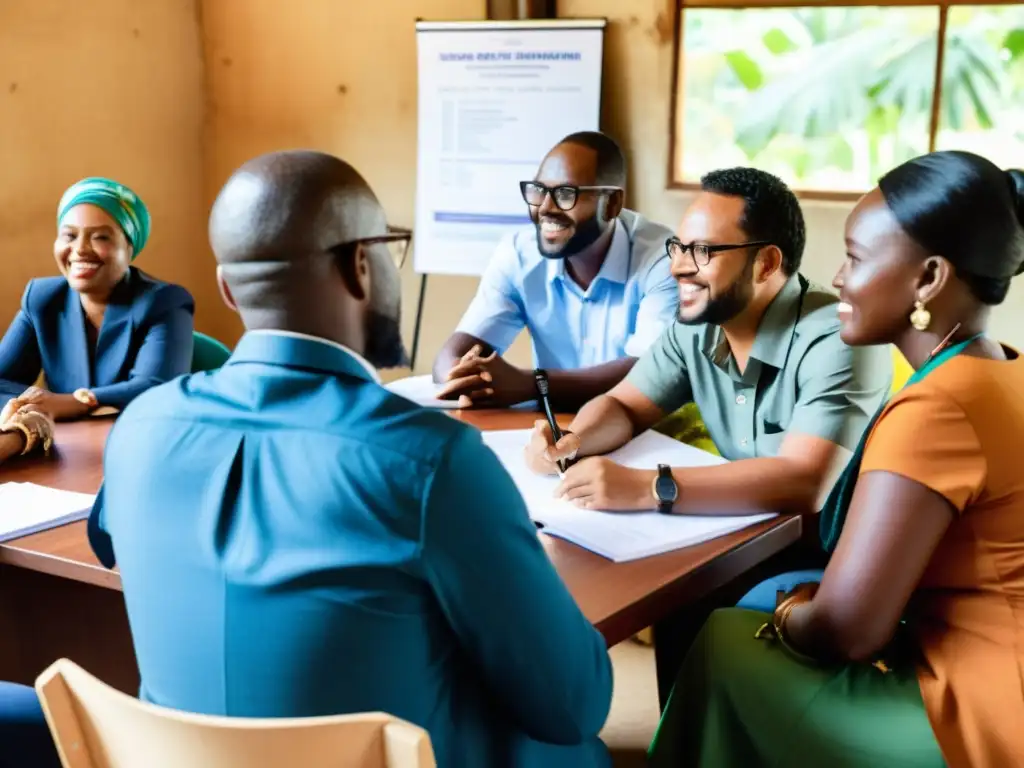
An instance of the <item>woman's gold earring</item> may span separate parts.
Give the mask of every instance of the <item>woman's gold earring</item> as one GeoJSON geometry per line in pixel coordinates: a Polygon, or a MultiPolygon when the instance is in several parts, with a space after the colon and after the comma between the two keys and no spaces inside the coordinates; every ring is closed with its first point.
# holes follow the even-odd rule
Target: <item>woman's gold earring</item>
{"type": "Polygon", "coordinates": [[[910,322],[915,329],[922,332],[927,330],[931,322],[931,314],[926,308],[924,302],[919,300],[915,302],[915,308],[910,317],[910,322]]]}

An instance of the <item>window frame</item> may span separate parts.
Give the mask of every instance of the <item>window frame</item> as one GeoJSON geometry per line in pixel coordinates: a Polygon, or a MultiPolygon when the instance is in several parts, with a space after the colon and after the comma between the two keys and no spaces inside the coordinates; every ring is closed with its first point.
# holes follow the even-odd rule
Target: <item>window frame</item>
{"type": "MultiPolygon", "coordinates": [[[[673,37],[671,87],[669,118],[669,149],[666,187],[671,190],[694,191],[701,189],[699,183],[683,181],[676,176],[676,158],[678,146],[682,139],[677,129],[682,119],[676,115],[680,105],[680,84],[683,65],[683,39],[682,21],[685,10],[731,9],[736,10],[840,6],[838,7],[936,7],[939,13],[937,54],[934,76],[935,82],[929,124],[928,151],[934,151],[938,136],[942,94],[942,70],[944,61],[949,11],[954,6],[1008,6],[1024,4],[1017,0],[837,0],[831,2],[824,0],[679,0],[673,3],[673,37]]],[[[816,189],[794,188],[794,192],[800,199],[846,202],[856,201],[869,190],[861,192],[833,191],[816,189]]]]}

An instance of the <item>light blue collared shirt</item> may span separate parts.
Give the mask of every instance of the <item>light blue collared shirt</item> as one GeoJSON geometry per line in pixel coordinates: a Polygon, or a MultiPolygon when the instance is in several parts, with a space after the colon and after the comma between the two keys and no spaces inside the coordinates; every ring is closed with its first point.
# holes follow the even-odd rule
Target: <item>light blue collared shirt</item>
{"type": "Polygon", "coordinates": [[[308,336],[263,331],[246,333],[222,369],[179,378],[139,396],[121,415],[108,438],[104,460],[104,484],[89,522],[90,540],[102,563],[119,564],[145,700],[188,712],[244,717],[293,717],[385,711],[428,729],[439,766],[525,768],[608,766],[608,754],[598,737],[611,701],[612,671],[604,640],[584,617],[548,559],[513,481],[475,429],[436,410],[422,408],[382,387],[369,363],[340,345],[308,336]]]}
{"type": "Polygon", "coordinates": [[[503,354],[523,329],[528,328],[533,344],[534,365],[544,368],[570,370],[595,366],[625,357],[639,357],[674,319],[678,303],[677,286],[670,273],[670,260],[666,257],[665,242],[672,230],[625,209],[618,218],[609,251],[599,273],[585,292],[566,272],[564,259],[545,258],[538,249],[535,227],[524,228],[503,241],[488,264],[475,297],[456,330],[475,336],[503,354]]]}

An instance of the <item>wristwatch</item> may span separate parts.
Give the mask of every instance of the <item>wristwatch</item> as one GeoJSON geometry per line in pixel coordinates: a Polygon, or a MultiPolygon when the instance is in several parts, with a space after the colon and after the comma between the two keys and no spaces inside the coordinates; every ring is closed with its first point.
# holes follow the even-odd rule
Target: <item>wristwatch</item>
{"type": "Polygon", "coordinates": [[[98,402],[93,392],[85,388],[78,388],[73,393],[73,398],[77,401],[91,408],[97,407],[98,402]]]}
{"type": "Polygon", "coordinates": [[[658,464],[658,473],[652,484],[652,493],[657,503],[657,511],[663,514],[671,514],[674,504],[678,498],[679,492],[678,486],[668,465],[658,464]]]}

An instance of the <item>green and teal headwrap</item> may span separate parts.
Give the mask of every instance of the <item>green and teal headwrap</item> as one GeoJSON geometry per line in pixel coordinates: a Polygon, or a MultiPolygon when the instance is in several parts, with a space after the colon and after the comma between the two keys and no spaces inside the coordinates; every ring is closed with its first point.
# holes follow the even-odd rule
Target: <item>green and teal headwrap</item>
{"type": "Polygon", "coordinates": [[[133,248],[133,259],[142,251],[150,235],[151,223],[149,212],[142,200],[129,188],[115,181],[100,177],[90,177],[82,180],[71,186],[63,195],[58,206],[57,225],[59,227],[68,211],[79,204],[92,204],[104,210],[119,224],[133,248]]]}

